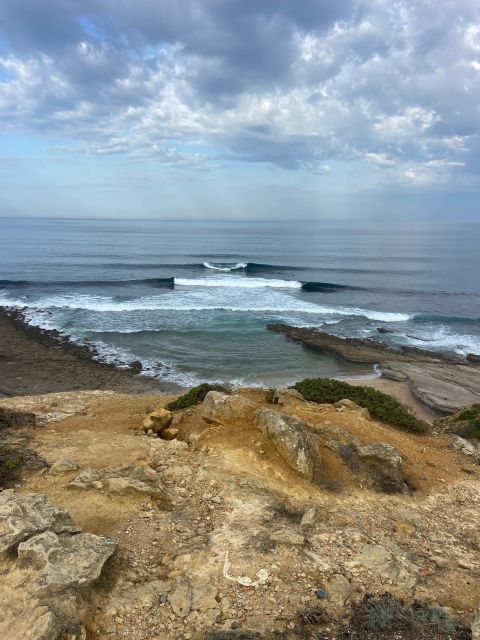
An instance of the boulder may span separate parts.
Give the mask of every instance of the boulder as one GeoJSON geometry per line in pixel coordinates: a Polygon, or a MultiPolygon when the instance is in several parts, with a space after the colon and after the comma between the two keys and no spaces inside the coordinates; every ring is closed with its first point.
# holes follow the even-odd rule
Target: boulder
{"type": "Polygon", "coordinates": [[[321,461],[315,436],[309,430],[309,425],[294,417],[286,414],[266,409],[259,409],[255,415],[255,425],[264,435],[270,439],[284,460],[301,475],[310,480],[314,479],[316,473],[321,467],[321,461]]]}
{"type": "Polygon", "coordinates": [[[372,473],[375,481],[378,487],[387,492],[399,492],[403,491],[404,484],[403,471],[403,463],[402,456],[396,448],[386,443],[376,443],[358,448],[358,455],[360,459],[372,473]]]}
{"type": "Polygon", "coordinates": [[[173,418],[173,413],[168,410],[163,408],[159,408],[150,414],[143,422],[142,428],[146,433],[150,430],[157,434],[160,433],[171,425],[173,418]]]}
{"type": "Polygon", "coordinates": [[[65,589],[88,586],[99,577],[105,562],[114,553],[117,543],[107,537],[86,533],[80,533],[76,535],[58,535],[52,531],[45,531],[32,537],[18,546],[18,557],[20,561],[29,562],[39,571],[38,583],[47,591],[61,591],[65,589]]]}
{"type": "Polygon", "coordinates": [[[205,421],[209,423],[220,424],[226,424],[240,420],[248,421],[253,419],[254,413],[256,408],[255,404],[239,395],[229,395],[214,391],[209,391],[206,396],[203,403],[202,416],[205,421]]]}
{"type": "Polygon", "coordinates": [[[87,468],[75,477],[72,481],[68,483],[68,487],[82,489],[86,489],[90,487],[101,488],[101,480],[102,474],[96,469],[91,468],[87,468]]]}
{"type": "Polygon", "coordinates": [[[401,560],[394,556],[392,552],[380,545],[369,543],[361,546],[353,558],[345,563],[348,568],[363,567],[383,580],[387,580],[394,586],[405,589],[411,589],[416,583],[419,576],[419,567],[404,559],[401,560]]]}
{"type": "Polygon", "coordinates": [[[14,548],[18,544],[37,534],[41,533],[49,529],[56,533],[74,533],[80,531],[64,509],[52,505],[47,496],[42,494],[19,494],[12,490],[4,490],[0,495],[0,553],[5,553],[14,548]]]}
{"type": "Polygon", "coordinates": [[[331,601],[338,606],[343,606],[350,596],[352,592],[352,586],[347,578],[341,574],[335,574],[325,586],[330,596],[331,601]]]}
{"type": "Polygon", "coordinates": [[[79,469],[79,465],[75,462],[68,458],[63,458],[54,462],[49,469],[49,473],[55,475],[75,471],[79,469]]]}
{"type": "Polygon", "coordinates": [[[461,452],[465,455],[473,457],[480,461],[480,452],[479,447],[475,445],[471,442],[459,436],[452,436],[452,441],[451,445],[453,449],[455,449],[461,452]]]}

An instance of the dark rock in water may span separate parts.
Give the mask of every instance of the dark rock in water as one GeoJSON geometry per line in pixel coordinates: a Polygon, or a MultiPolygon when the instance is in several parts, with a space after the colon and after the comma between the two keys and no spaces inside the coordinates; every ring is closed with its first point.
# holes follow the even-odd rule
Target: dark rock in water
{"type": "Polygon", "coordinates": [[[473,364],[480,364],[480,355],[478,354],[469,353],[468,355],[467,353],[466,360],[469,362],[473,364]]]}
{"type": "Polygon", "coordinates": [[[377,327],[377,332],[381,334],[387,334],[394,333],[396,332],[392,329],[391,329],[384,327],[377,327]]]}
{"type": "Polygon", "coordinates": [[[141,361],[137,360],[130,362],[129,367],[130,371],[135,374],[140,374],[143,369],[143,365],[141,361]]]}

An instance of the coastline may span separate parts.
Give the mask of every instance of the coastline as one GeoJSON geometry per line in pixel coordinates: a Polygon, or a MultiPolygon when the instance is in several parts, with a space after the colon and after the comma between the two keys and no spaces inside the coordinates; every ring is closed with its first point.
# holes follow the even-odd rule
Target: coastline
{"type": "MultiPolygon", "coordinates": [[[[27,324],[20,310],[0,308],[0,398],[21,395],[34,395],[64,391],[81,390],[109,390],[138,395],[171,392],[181,392],[182,388],[166,381],[141,375],[130,369],[119,368],[114,365],[100,361],[92,348],[74,343],[57,331],[43,329],[27,324]]],[[[414,396],[405,382],[388,380],[384,377],[344,378],[351,385],[364,385],[386,392],[411,408],[418,417],[429,421],[437,414],[414,396]]]]}
{"type": "Polygon", "coordinates": [[[34,395],[64,391],[79,390],[111,390],[124,393],[141,394],[171,392],[179,391],[180,387],[166,381],[144,376],[138,374],[138,369],[125,369],[97,360],[95,351],[87,346],[78,345],[56,331],[43,329],[30,325],[25,321],[21,310],[0,307],[0,397],[7,397],[19,395],[34,395]]]}

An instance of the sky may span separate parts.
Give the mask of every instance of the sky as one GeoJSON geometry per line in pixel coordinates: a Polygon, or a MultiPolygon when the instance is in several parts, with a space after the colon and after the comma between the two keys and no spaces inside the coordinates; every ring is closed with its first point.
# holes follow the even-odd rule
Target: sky
{"type": "Polygon", "coordinates": [[[470,0],[0,0],[0,216],[291,219],[371,215],[385,217],[480,217],[480,1],[470,0]]]}

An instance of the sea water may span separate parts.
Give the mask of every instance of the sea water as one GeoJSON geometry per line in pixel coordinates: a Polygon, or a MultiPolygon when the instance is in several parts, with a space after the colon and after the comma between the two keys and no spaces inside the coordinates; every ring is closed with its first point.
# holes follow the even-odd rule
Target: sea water
{"type": "Polygon", "coordinates": [[[2,250],[0,254],[0,305],[25,309],[28,322],[44,328],[55,328],[79,342],[93,344],[104,359],[123,367],[134,360],[142,361],[145,372],[187,386],[203,381],[223,381],[241,385],[287,384],[306,376],[349,377],[375,375],[371,366],[349,364],[334,356],[315,352],[266,330],[267,323],[280,322],[303,327],[315,327],[338,336],[371,337],[393,346],[407,345],[461,355],[480,354],[480,224],[441,221],[386,221],[347,220],[308,222],[0,219],[2,250]]]}

